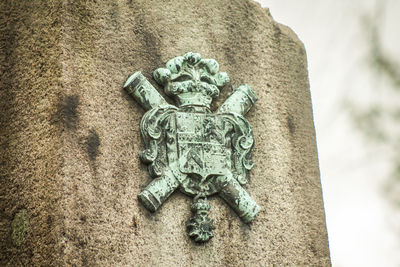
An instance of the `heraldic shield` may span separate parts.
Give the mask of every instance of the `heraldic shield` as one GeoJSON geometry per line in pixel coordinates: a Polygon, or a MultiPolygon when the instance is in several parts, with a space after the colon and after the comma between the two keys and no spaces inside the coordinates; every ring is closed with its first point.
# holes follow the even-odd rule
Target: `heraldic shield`
{"type": "Polygon", "coordinates": [[[176,112],[176,117],[177,141],[179,168],[182,173],[191,174],[196,174],[202,177],[204,180],[211,175],[223,175],[230,170],[229,166],[230,160],[230,148],[226,146],[226,142],[224,132],[224,122],[221,117],[210,114],[176,112]]]}
{"type": "Polygon", "coordinates": [[[145,148],[140,155],[141,160],[148,165],[149,174],[155,179],[137,196],[141,203],[150,211],[155,212],[176,189],[195,198],[191,208],[193,215],[187,222],[188,234],[197,242],[204,242],[213,237],[214,223],[208,216],[210,208],[206,198],[217,193],[232,208],[245,223],[251,222],[261,209],[242,186],[248,182],[248,172],[253,166],[251,159],[254,143],[253,133],[250,124],[244,117],[257,100],[256,93],[246,84],[239,86],[214,114],[210,109],[211,100],[219,95],[219,90],[229,81],[228,74],[219,71],[218,63],[213,59],[202,59],[200,54],[190,52],[167,61],[166,68],[158,68],[153,75],[158,84],[162,85],[166,94],[175,98],[177,106],[169,104],[139,71],[129,77],[124,86],[125,90],[139,102],[146,112],[141,121],[140,129],[145,148]]]}

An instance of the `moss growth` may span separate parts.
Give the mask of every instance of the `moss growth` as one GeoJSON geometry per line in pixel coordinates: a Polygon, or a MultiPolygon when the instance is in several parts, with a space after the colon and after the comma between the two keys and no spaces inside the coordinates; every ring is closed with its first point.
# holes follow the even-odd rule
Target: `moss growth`
{"type": "Polygon", "coordinates": [[[12,240],[14,245],[18,247],[22,245],[25,241],[27,234],[29,230],[29,225],[27,212],[25,209],[21,209],[23,210],[18,211],[15,216],[11,224],[12,232],[12,236],[11,234],[12,240]]]}

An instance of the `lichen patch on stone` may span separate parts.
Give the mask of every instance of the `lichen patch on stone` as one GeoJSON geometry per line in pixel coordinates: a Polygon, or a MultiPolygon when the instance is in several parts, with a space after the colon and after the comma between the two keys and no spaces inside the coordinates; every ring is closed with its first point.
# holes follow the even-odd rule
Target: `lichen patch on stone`
{"type": "Polygon", "coordinates": [[[12,235],[11,235],[13,243],[15,246],[20,247],[25,241],[29,230],[29,226],[28,215],[26,209],[20,209],[15,215],[13,220],[11,224],[12,231],[12,235]]]}

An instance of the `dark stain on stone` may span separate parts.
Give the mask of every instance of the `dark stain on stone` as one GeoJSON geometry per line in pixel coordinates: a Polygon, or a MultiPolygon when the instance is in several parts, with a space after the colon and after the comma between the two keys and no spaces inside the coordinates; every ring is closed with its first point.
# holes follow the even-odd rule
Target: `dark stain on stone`
{"type": "Polygon", "coordinates": [[[318,251],[315,246],[314,242],[311,242],[309,245],[309,247],[314,256],[317,256],[318,255],[318,251]]]}
{"type": "Polygon", "coordinates": [[[232,218],[231,217],[227,217],[228,224],[228,228],[231,229],[232,229],[232,218]]]}
{"type": "Polygon", "coordinates": [[[290,133],[292,136],[295,132],[295,127],[296,129],[295,124],[293,118],[291,115],[288,115],[287,118],[287,125],[290,133]]]}
{"type": "Polygon", "coordinates": [[[87,221],[87,217],[84,215],[80,217],[81,222],[85,223],[87,221]]]}
{"type": "Polygon", "coordinates": [[[136,219],[134,216],[132,222],[133,220],[133,227],[136,228],[137,228],[137,224],[136,219]]]}
{"type": "Polygon", "coordinates": [[[91,55],[89,54],[94,53],[97,47],[95,44],[96,39],[98,38],[98,34],[93,34],[97,26],[93,21],[95,17],[95,9],[96,1],[80,1],[78,2],[72,2],[65,6],[65,14],[70,14],[71,17],[76,18],[74,22],[74,29],[71,31],[69,31],[71,35],[70,42],[71,47],[84,50],[86,54],[91,55]]]}
{"type": "MultiPolygon", "coordinates": [[[[155,66],[159,65],[160,57],[161,59],[161,54],[159,50],[159,46],[161,46],[160,41],[160,40],[154,33],[149,30],[143,35],[145,46],[148,50],[150,52],[148,53],[150,56],[148,60],[152,62],[151,67],[152,69],[155,66]],[[151,54],[150,51],[154,51],[151,54]]],[[[150,68],[150,73],[152,73],[151,69],[150,68]]]]}
{"type": "Polygon", "coordinates": [[[97,157],[99,152],[100,140],[98,133],[94,130],[90,130],[89,136],[87,138],[87,152],[91,161],[95,161],[97,157]]]}
{"type": "Polygon", "coordinates": [[[14,91],[17,91],[15,87],[18,84],[14,75],[12,74],[18,73],[19,70],[16,68],[17,62],[15,50],[17,46],[17,42],[16,38],[17,34],[15,30],[16,21],[11,19],[13,17],[6,12],[2,14],[7,17],[10,21],[4,25],[6,29],[2,29],[2,36],[0,40],[0,45],[2,48],[2,54],[4,57],[1,63],[2,70],[0,84],[1,90],[5,93],[2,93],[0,100],[1,113],[0,120],[0,134],[7,132],[11,127],[8,126],[12,120],[12,116],[13,112],[15,95],[14,91]]]}
{"type": "Polygon", "coordinates": [[[120,28],[119,22],[118,21],[120,14],[119,7],[117,3],[112,3],[111,7],[109,11],[109,15],[111,20],[111,24],[115,30],[119,30],[120,28]]]}
{"type": "Polygon", "coordinates": [[[83,248],[87,246],[87,242],[84,240],[80,239],[78,242],[78,246],[82,248],[83,248]]]}
{"type": "Polygon", "coordinates": [[[303,46],[299,47],[299,49],[298,49],[300,54],[303,55],[305,55],[305,51],[303,47],[301,47],[303,46]]]}
{"type": "Polygon", "coordinates": [[[278,40],[279,40],[282,33],[281,29],[280,28],[277,24],[274,24],[274,38],[278,40]]]}
{"type": "Polygon", "coordinates": [[[250,8],[250,4],[246,1],[243,1],[242,7],[245,12],[240,12],[232,6],[228,4],[227,11],[224,18],[226,23],[227,30],[230,36],[235,36],[235,38],[229,38],[229,42],[224,46],[224,50],[226,58],[230,65],[240,67],[241,63],[239,55],[235,52],[240,50],[242,55],[245,56],[254,53],[254,45],[252,41],[252,34],[254,33],[255,25],[254,20],[248,19],[249,17],[253,17],[253,13],[249,12],[250,8]]]}
{"type": "Polygon", "coordinates": [[[251,222],[249,223],[245,223],[241,221],[240,225],[240,229],[243,235],[248,235],[251,230],[251,224],[252,226],[251,222]]]}
{"type": "Polygon", "coordinates": [[[69,95],[71,96],[66,96],[61,102],[59,106],[59,113],[61,117],[61,120],[64,126],[68,129],[76,129],[79,118],[78,108],[79,104],[79,96],[77,95],[69,95]]]}
{"type": "Polygon", "coordinates": [[[132,218],[132,226],[134,230],[134,234],[137,235],[138,233],[138,224],[136,216],[134,215],[132,218]]]}
{"type": "Polygon", "coordinates": [[[154,28],[148,27],[151,23],[146,15],[147,10],[143,10],[140,4],[137,3],[137,1],[133,1],[134,3],[131,9],[136,11],[131,16],[135,17],[136,25],[133,30],[134,34],[137,38],[138,42],[141,44],[144,54],[146,54],[146,61],[148,62],[147,66],[143,66],[143,73],[145,74],[152,73],[154,69],[158,67],[160,63],[161,54],[161,50],[163,47],[160,37],[160,32],[156,32],[154,28]]]}
{"type": "Polygon", "coordinates": [[[81,258],[82,260],[82,266],[89,266],[89,262],[87,256],[84,254],[83,253],[81,258]]]}
{"type": "Polygon", "coordinates": [[[51,215],[48,215],[47,220],[47,225],[48,229],[52,229],[53,225],[53,219],[51,215]]]}

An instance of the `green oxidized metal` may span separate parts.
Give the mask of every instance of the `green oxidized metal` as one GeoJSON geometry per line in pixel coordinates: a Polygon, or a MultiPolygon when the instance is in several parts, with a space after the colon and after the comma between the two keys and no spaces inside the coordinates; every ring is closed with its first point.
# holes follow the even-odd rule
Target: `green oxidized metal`
{"type": "Polygon", "coordinates": [[[191,209],[194,216],[187,221],[188,234],[197,242],[208,241],[213,235],[213,221],[207,216],[211,206],[205,201],[207,197],[216,194],[223,198],[245,223],[252,221],[261,209],[242,187],[248,180],[248,172],[253,166],[251,159],[254,142],[251,126],[244,117],[257,99],[256,93],[246,84],[239,86],[215,113],[210,113],[211,100],[219,95],[219,89],[230,80],[225,72],[218,72],[219,68],[218,63],[213,59],[202,59],[200,54],[190,52],[182,56],[176,57],[167,62],[166,67],[157,69],[153,75],[158,84],[162,85],[166,94],[175,98],[178,107],[169,104],[139,71],[129,77],[124,86],[125,90],[136,99],[147,112],[142,119],[140,129],[146,147],[140,155],[141,160],[148,165],[149,173],[154,179],[139,195],[139,200],[149,211],[155,211],[178,188],[184,193],[195,198],[191,209]]]}

